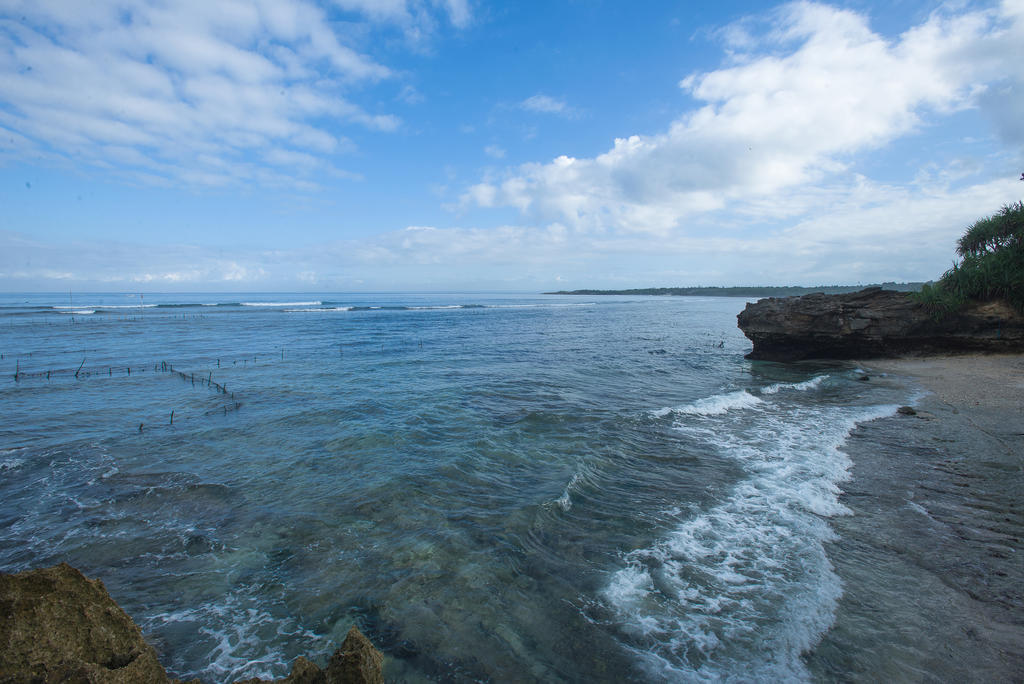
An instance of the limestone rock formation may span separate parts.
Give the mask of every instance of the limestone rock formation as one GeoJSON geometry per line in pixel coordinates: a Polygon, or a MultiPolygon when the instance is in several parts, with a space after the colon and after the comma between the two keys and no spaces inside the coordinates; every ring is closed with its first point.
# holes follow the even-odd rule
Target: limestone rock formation
{"type": "Polygon", "coordinates": [[[153,648],[145,642],[139,629],[109,595],[100,580],[89,580],[73,567],[63,563],[58,566],[11,575],[0,575],[0,682],[85,682],[94,683],[167,682],[168,678],[153,648]]]}
{"type": "Polygon", "coordinates": [[[760,360],[795,361],[806,359],[846,359],[915,354],[951,353],[976,351],[999,352],[1016,352],[1024,350],[1024,317],[1006,304],[998,301],[972,304],[959,313],[937,321],[907,293],[885,290],[875,287],[854,293],[835,295],[813,294],[796,297],[763,299],[749,304],[737,317],[739,327],[755,346],[747,358],[760,360]]]}
{"type": "MultiPolygon", "coordinates": [[[[152,646],[146,643],[138,627],[109,595],[100,579],[89,580],[67,563],[53,567],[14,574],[0,574],[0,684],[71,682],[78,684],[157,684],[177,682],[168,678],[152,646]]],[[[288,677],[275,681],[280,684],[382,684],[383,656],[354,625],[324,671],[305,657],[297,658],[288,677]]],[[[254,679],[236,684],[256,684],[269,681],[254,679]]]]}
{"type": "Polygon", "coordinates": [[[234,684],[383,684],[382,666],[384,657],[354,625],[349,631],[341,646],[332,656],[326,669],[322,670],[304,657],[299,657],[295,662],[291,673],[286,678],[277,680],[267,680],[255,679],[240,681],[234,684]]]}
{"type": "Polygon", "coordinates": [[[352,683],[357,684],[383,684],[382,669],[383,656],[373,645],[354,625],[348,633],[340,648],[335,652],[331,658],[326,671],[328,684],[352,683]]]}

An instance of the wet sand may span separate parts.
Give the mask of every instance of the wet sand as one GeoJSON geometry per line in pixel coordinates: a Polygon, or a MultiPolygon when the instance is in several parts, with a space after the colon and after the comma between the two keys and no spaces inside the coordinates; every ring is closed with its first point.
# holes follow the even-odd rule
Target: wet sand
{"type": "Polygon", "coordinates": [[[806,659],[812,675],[820,681],[1024,682],[1024,374],[1024,355],[940,357],[863,362],[872,383],[908,383],[922,392],[914,415],[900,415],[859,426],[845,447],[854,464],[840,499],[854,515],[832,519],[837,536],[828,551],[845,588],[833,627],[806,659]]]}

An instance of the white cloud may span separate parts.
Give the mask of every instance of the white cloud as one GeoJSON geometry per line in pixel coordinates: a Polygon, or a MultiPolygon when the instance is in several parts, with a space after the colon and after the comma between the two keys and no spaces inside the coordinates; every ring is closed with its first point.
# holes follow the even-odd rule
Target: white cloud
{"type": "Polygon", "coordinates": [[[492,144],[485,147],[484,151],[486,155],[495,159],[500,159],[505,157],[506,153],[505,149],[497,145],[492,144]]]}
{"type": "Polygon", "coordinates": [[[820,207],[810,215],[752,236],[702,225],[655,241],[640,233],[586,231],[565,223],[527,226],[504,225],[494,228],[413,226],[367,238],[268,251],[238,246],[226,257],[199,245],[166,244],[159,251],[119,242],[46,243],[25,235],[0,231],[0,282],[8,289],[133,289],[135,284],[201,291],[227,287],[242,290],[334,289],[361,286],[371,289],[469,288],[629,287],[663,285],[805,285],[935,279],[955,258],[955,239],[976,219],[1019,197],[1019,181],[1007,178],[944,188],[927,185],[904,187],[862,180],[856,187],[828,186],[816,189],[813,199],[779,197],[778,202],[805,201],[820,207]],[[551,278],[557,273],[565,279],[561,286],[551,278]]]}
{"type": "Polygon", "coordinates": [[[412,85],[406,84],[402,88],[397,97],[401,101],[410,105],[415,105],[424,102],[426,98],[412,85]]]}
{"type": "Polygon", "coordinates": [[[555,98],[542,94],[536,94],[522,101],[519,106],[525,110],[540,113],[545,113],[556,114],[564,116],[572,116],[574,112],[567,104],[564,100],[555,98]]]}
{"type": "MultiPolygon", "coordinates": [[[[744,28],[733,31],[733,47],[750,51],[733,56],[734,66],[688,76],[679,85],[704,105],[678,118],[664,133],[616,139],[610,151],[593,158],[559,157],[549,163],[531,163],[512,168],[501,181],[485,181],[466,190],[463,204],[518,207],[534,222],[557,220],[582,228],[669,235],[700,216],[724,210],[737,210],[794,189],[810,188],[849,169],[853,154],[879,149],[897,138],[919,130],[927,118],[987,103],[986,93],[1014,87],[1014,104],[995,109],[1012,137],[1019,128],[1020,87],[1016,77],[1024,60],[1024,19],[1015,0],[996,10],[950,15],[938,13],[892,42],[871,31],[866,18],[853,12],[805,2],[786,5],[768,16],[775,28],[757,37],[744,28]]],[[[524,102],[539,111],[561,111],[562,103],[541,95],[524,102]]]]}
{"type": "Polygon", "coordinates": [[[420,41],[434,31],[436,27],[435,13],[439,11],[444,14],[452,25],[458,28],[464,28],[471,23],[472,13],[467,0],[332,0],[334,5],[344,10],[361,14],[374,21],[391,23],[403,29],[410,40],[420,41]]]}
{"type": "Polygon", "coordinates": [[[4,147],[67,158],[77,163],[128,165],[134,172],[175,182],[224,184],[250,180],[261,174],[244,161],[251,151],[274,149],[282,165],[288,156],[301,163],[287,173],[309,167],[308,156],[328,157],[353,146],[335,131],[338,124],[390,131],[401,125],[393,114],[368,112],[344,95],[359,84],[390,78],[392,70],[342,43],[322,9],[303,0],[238,0],[159,2],[151,0],[105,0],[70,4],[61,0],[11,0],[0,6],[0,127],[15,133],[4,147]],[[216,168],[196,162],[204,155],[227,162],[216,168]],[[121,150],[116,159],[108,155],[111,149],[121,150]]]}

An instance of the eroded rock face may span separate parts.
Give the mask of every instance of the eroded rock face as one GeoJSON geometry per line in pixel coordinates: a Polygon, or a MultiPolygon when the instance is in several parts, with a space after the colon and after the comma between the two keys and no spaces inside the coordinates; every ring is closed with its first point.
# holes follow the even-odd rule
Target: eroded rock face
{"type": "Polygon", "coordinates": [[[916,354],[952,353],[977,351],[998,352],[1016,352],[1024,350],[1024,318],[1003,302],[988,302],[971,305],[960,313],[937,322],[907,293],[870,288],[858,292],[839,295],[812,294],[799,297],[771,298],[748,304],[737,318],[740,329],[755,345],[747,359],[790,361],[806,359],[845,359],[916,354]]]}
{"type": "MultiPolygon", "coordinates": [[[[0,684],[71,682],[86,684],[158,684],[170,682],[152,647],[146,643],[138,627],[109,595],[100,579],[89,580],[67,563],[53,567],[14,574],[0,574],[0,684]]],[[[352,627],[342,645],[334,654],[325,671],[304,657],[297,658],[288,677],[275,681],[280,684],[379,684],[383,682],[382,667],[384,657],[356,627],[352,627]]],[[[255,684],[269,681],[254,679],[237,684],[255,684]]]]}
{"type": "Polygon", "coordinates": [[[93,683],[166,682],[167,676],[153,648],[145,642],[139,629],[109,595],[100,580],[89,580],[70,565],[62,564],[55,567],[0,576],[0,682],[61,682],[68,681],[93,683]]]}
{"type": "Polygon", "coordinates": [[[322,669],[302,656],[297,659],[289,676],[278,680],[266,680],[254,679],[236,682],[235,684],[383,684],[384,679],[382,674],[383,654],[353,625],[339,649],[333,654],[326,669],[322,669]]]}

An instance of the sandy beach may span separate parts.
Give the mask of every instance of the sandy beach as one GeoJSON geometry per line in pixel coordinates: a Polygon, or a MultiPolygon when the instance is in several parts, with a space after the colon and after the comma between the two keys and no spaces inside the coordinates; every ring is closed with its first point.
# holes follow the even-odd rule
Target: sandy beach
{"type": "Polygon", "coordinates": [[[843,484],[841,500],[854,514],[833,519],[837,537],[828,551],[845,586],[834,627],[807,658],[812,674],[827,680],[1024,682],[1024,419],[1024,355],[971,355],[862,362],[871,383],[908,383],[922,392],[914,415],[904,414],[858,426],[845,449],[853,461],[852,478],[843,484]],[[863,634],[877,634],[866,641],[863,634]]]}

